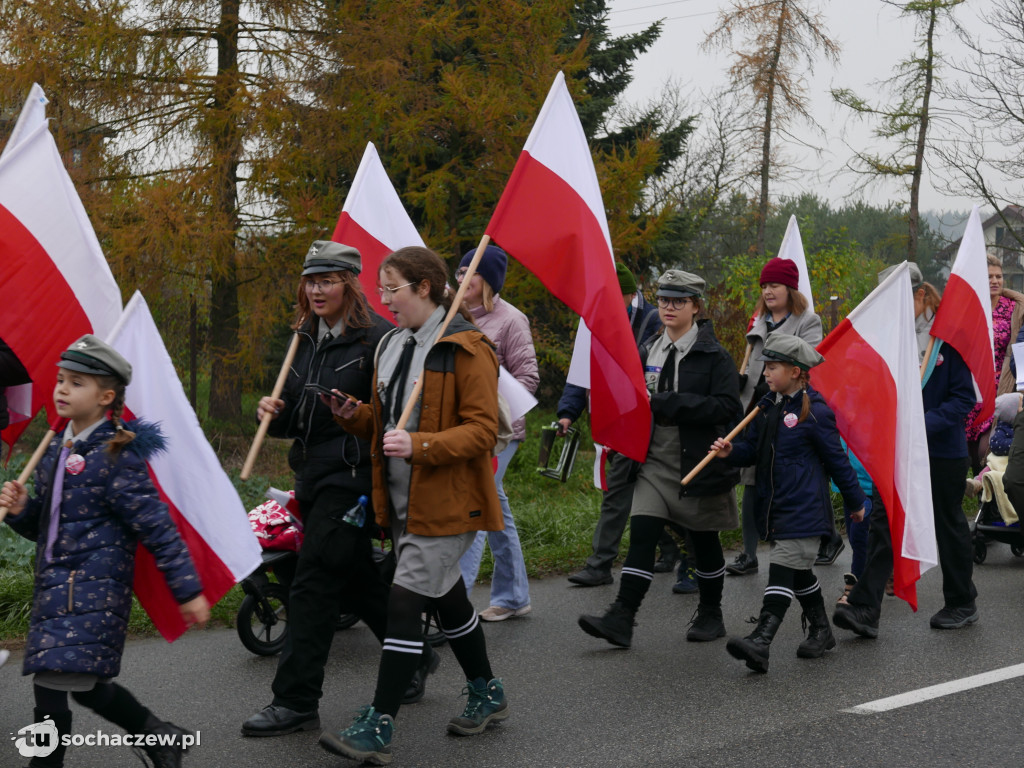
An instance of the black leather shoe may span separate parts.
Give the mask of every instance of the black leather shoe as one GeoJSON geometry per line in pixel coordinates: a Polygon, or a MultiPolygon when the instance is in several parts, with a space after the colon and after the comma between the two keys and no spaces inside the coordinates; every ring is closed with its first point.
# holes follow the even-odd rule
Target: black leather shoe
{"type": "Polygon", "coordinates": [[[871,639],[878,638],[878,616],[876,612],[866,606],[850,604],[838,604],[834,611],[832,621],[834,626],[852,631],[859,636],[871,639]]]}
{"type": "Polygon", "coordinates": [[[409,685],[403,697],[402,704],[410,704],[418,702],[424,697],[427,676],[435,672],[440,664],[440,655],[435,652],[429,643],[425,643],[424,650],[419,666],[415,670],[409,685]]]}
{"type": "Polygon", "coordinates": [[[590,615],[581,615],[578,620],[578,626],[592,636],[604,639],[614,645],[625,648],[630,648],[633,631],[635,613],[618,602],[610,604],[608,609],[602,616],[590,615]]]}
{"type": "Polygon", "coordinates": [[[276,705],[268,705],[258,713],[252,716],[243,723],[241,731],[243,736],[279,736],[299,731],[320,729],[320,722],[318,711],[300,712],[276,705]]]}
{"type": "Polygon", "coordinates": [[[837,539],[828,542],[819,548],[819,552],[814,564],[817,565],[832,565],[845,548],[845,544],[840,536],[835,538],[837,539]]]}
{"type": "Polygon", "coordinates": [[[588,567],[568,577],[570,582],[579,586],[590,587],[605,585],[614,583],[610,572],[606,571],[599,571],[588,567]]]}
{"type": "Polygon", "coordinates": [[[149,713],[144,724],[143,734],[156,736],[159,743],[133,748],[143,762],[146,762],[141,753],[145,754],[151,762],[153,768],[180,768],[187,747],[183,744],[183,737],[189,735],[187,731],[169,722],[161,721],[149,713]]]}
{"type": "Polygon", "coordinates": [[[732,563],[726,566],[726,571],[732,575],[746,575],[758,572],[758,562],[756,557],[751,558],[745,553],[741,553],[732,563]]]}

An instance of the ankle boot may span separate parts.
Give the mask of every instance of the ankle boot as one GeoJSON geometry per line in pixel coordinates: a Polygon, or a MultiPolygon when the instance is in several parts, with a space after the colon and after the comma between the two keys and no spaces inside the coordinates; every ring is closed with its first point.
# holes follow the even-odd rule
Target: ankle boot
{"type": "MultiPolygon", "coordinates": [[[[150,713],[146,719],[143,731],[145,735],[155,735],[167,743],[148,745],[141,748],[151,761],[154,768],[180,768],[186,749],[183,738],[187,735],[193,735],[172,723],[159,720],[150,713]]],[[[138,752],[140,747],[133,748],[138,752]]]]}
{"type": "Polygon", "coordinates": [[[51,712],[34,707],[34,723],[52,722],[56,730],[55,734],[50,732],[48,727],[45,736],[47,740],[45,744],[41,740],[42,733],[35,734],[36,747],[45,747],[55,743],[55,748],[44,756],[39,755],[32,757],[29,763],[29,768],[62,768],[67,747],[61,743],[61,737],[71,733],[72,713],[68,710],[60,712],[51,712]]]}
{"type": "Polygon", "coordinates": [[[781,618],[770,612],[762,610],[755,629],[751,634],[744,638],[730,638],[726,647],[728,652],[735,658],[745,661],[748,668],[764,673],[768,671],[770,645],[782,622],[781,618]]]}
{"type": "Polygon", "coordinates": [[[826,650],[834,649],[836,644],[826,612],[824,605],[820,604],[806,609],[803,614],[802,623],[806,631],[807,636],[799,646],[796,655],[801,658],[821,658],[826,650]]]}
{"type": "Polygon", "coordinates": [[[614,645],[626,648],[630,647],[633,630],[635,613],[620,602],[613,602],[603,616],[583,615],[578,618],[578,625],[589,634],[606,640],[614,645]]]}

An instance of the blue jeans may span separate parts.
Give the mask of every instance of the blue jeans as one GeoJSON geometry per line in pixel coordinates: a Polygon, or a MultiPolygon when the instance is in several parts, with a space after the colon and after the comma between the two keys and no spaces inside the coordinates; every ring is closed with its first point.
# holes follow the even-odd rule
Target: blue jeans
{"type": "Polygon", "coordinates": [[[484,549],[485,538],[490,545],[494,562],[490,601],[491,605],[517,610],[530,604],[529,589],[525,563],[517,531],[503,486],[504,474],[521,441],[513,441],[499,454],[495,481],[497,493],[503,512],[504,529],[500,531],[479,532],[471,546],[461,558],[460,565],[468,593],[476,580],[484,549]]]}
{"type": "Polygon", "coordinates": [[[852,552],[851,573],[859,579],[862,575],[866,563],[868,547],[868,533],[873,500],[869,496],[865,503],[865,515],[863,521],[859,523],[852,521],[849,510],[844,512],[848,538],[852,552]]]}

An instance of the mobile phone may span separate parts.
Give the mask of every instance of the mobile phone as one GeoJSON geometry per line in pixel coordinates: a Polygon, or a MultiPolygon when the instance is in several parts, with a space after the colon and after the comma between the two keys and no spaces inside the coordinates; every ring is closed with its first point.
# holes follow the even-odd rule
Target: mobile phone
{"type": "Polygon", "coordinates": [[[305,384],[305,388],[318,394],[325,395],[343,403],[348,400],[358,401],[358,399],[346,393],[340,391],[336,392],[321,384],[315,383],[305,384]]]}

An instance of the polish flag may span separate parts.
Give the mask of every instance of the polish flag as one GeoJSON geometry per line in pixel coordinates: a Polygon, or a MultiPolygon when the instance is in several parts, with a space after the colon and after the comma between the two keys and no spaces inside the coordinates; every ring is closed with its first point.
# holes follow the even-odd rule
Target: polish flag
{"type": "Polygon", "coordinates": [[[914,319],[914,307],[908,267],[906,261],[866,298],[817,346],[826,361],[812,370],[812,383],[835,412],[837,424],[851,451],[858,457],[874,482],[888,514],[894,554],[895,593],[917,610],[916,583],[921,574],[938,563],[929,475],[920,468],[928,455],[914,319]]]}
{"type": "Polygon", "coordinates": [[[983,406],[975,419],[976,426],[993,416],[997,385],[994,361],[994,347],[985,240],[982,228],[978,206],[973,207],[953,267],[931,329],[931,335],[951,345],[964,359],[973,377],[977,402],[983,406]]]}
{"type": "Polygon", "coordinates": [[[392,319],[392,314],[380,301],[377,291],[379,267],[384,258],[394,251],[407,246],[425,246],[423,241],[404,207],[385,170],[373,144],[368,143],[343,207],[331,240],[357,248],[362,258],[362,269],[359,280],[372,308],[383,317],[392,319]]]}
{"type": "Polygon", "coordinates": [[[580,315],[591,335],[589,377],[591,396],[591,421],[594,440],[641,462],[645,458],[650,437],[651,415],[639,355],[622,300],[602,198],[590,151],[562,72],[557,75],[485,233],[539,278],[554,296],[580,315]]]}
{"type": "MultiPolygon", "coordinates": [[[[4,296],[0,305],[0,337],[8,344],[34,382],[8,393],[13,408],[29,418],[45,407],[51,424],[58,420],[51,398],[59,355],[75,340],[88,332],[104,338],[116,323],[122,308],[120,292],[107,263],[84,208],[67,173],[45,117],[46,96],[38,85],[34,85],[0,158],[0,284],[4,296]]],[[[3,440],[11,446],[30,422],[22,420],[3,431],[3,440]]]]}
{"type": "MultiPolygon", "coordinates": [[[[141,293],[136,292],[106,340],[133,365],[132,383],[126,389],[125,417],[158,423],[167,440],[167,449],[149,460],[150,475],[192,557],[209,604],[214,605],[233,585],[253,572],[261,564],[261,548],[251,528],[245,506],[204,435],[141,293]]],[[[178,606],[151,554],[142,547],[138,548],[133,589],[154,624],[168,641],[176,640],[186,629],[178,606]]]]}

